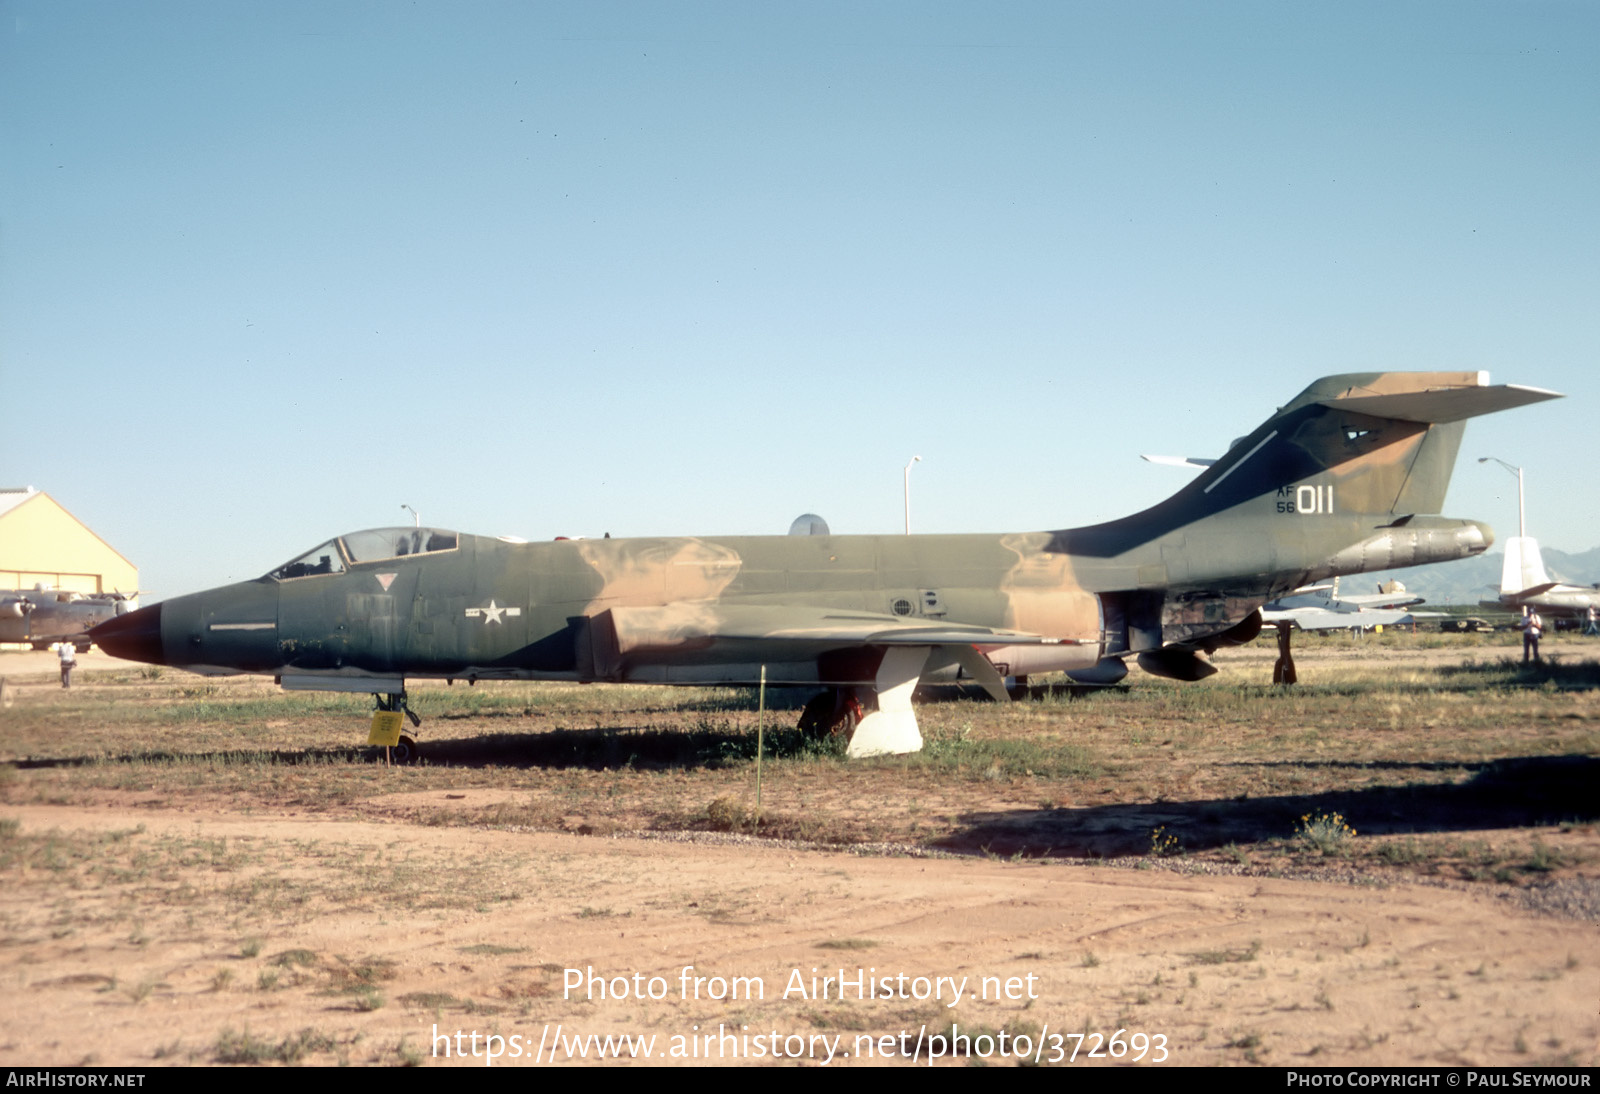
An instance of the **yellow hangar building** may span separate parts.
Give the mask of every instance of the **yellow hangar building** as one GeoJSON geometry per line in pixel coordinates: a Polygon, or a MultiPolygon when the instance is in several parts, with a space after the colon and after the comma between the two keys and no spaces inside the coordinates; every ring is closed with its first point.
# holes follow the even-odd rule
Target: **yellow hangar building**
{"type": "Polygon", "coordinates": [[[0,590],[31,590],[39,586],[87,594],[134,593],[139,589],[137,568],[53,499],[49,495],[30,487],[0,489],[0,590]]]}

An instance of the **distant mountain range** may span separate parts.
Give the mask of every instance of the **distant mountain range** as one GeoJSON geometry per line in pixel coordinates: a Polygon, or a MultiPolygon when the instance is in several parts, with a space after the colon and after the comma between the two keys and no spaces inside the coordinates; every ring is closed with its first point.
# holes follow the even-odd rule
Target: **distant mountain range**
{"type": "MultiPolygon", "coordinates": [[[[1401,581],[1407,590],[1425,598],[1429,607],[1447,605],[1476,605],[1480,600],[1497,598],[1503,562],[1503,551],[1494,552],[1464,560],[1343,577],[1340,591],[1347,593],[1375,592],[1378,584],[1393,579],[1401,581]]],[[[1578,554],[1572,554],[1541,544],[1541,553],[1551,579],[1577,585],[1600,584],[1600,546],[1578,554]]]]}

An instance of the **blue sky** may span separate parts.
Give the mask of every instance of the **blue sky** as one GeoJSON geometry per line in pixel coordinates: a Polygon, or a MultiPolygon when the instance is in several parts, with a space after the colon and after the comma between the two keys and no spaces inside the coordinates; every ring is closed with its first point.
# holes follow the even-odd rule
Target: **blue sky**
{"type": "Polygon", "coordinates": [[[259,574],[340,531],[423,520],[464,531],[525,536],[782,533],[799,512],[821,512],[837,533],[900,531],[902,470],[911,455],[916,531],[1007,531],[1087,524],[1142,509],[1182,486],[1184,471],[1141,463],[1140,452],[1215,456],[1319,375],[1381,369],[1488,369],[1496,380],[1554,388],[1570,398],[1472,422],[1445,512],[1515,531],[1515,478],[1474,458],[1491,454],[1527,467],[1529,532],[1566,551],[1600,545],[1593,411],[1600,382],[1600,9],[1592,3],[1011,3],[124,3],[0,0],[0,371],[12,423],[0,438],[0,484],[43,488],[141,567],[141,585],[164,597],[259,574]]]}

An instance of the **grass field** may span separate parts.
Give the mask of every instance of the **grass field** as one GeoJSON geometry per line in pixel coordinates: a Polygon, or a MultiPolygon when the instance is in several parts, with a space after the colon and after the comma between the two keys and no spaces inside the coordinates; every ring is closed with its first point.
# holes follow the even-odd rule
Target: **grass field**
{"type": "Polygon", "coordinates": [[[1037,680],[1033,698],[1007,705],[947,693],[918,705],[927,747],[918,755],[850,762],[837,741],[807,739],[792,728],[803,693],[770,692],[763,721],[755,691],[526,684],[413,687],[413,705],[424,718],[422,764],[387,768],[362,744],[371,703],[367,696],[283,693],[264,680],[203,678],[131,665],[84,671],[69,693],[37,680],[0,718],[0,801],[87,803],[126,793],[149,805],[204,801],[342,813],[405,812],[404,794],[420,791],[494,791],[494,804],[420,805],[406,817],[421,823],[586,832],[721,830],[820,843],[1032,857],[1145,856],[1287,872],[1343,865],[1504,885],[1530,885],[1591,863],[1600,802],[1600,664],[1580,639],[1548,643],[1546,664],[1522,667],[1515,646],[1491,636],[1392,635],[1300,641],[1301,685],[1274,688],[1265,643],[1218,655],[1223,673],[1194,685],[1134,675],[1127,686],[1083,695],[1037,680]],[[765,724],[761,812],[755,786],[758,720],[765,724]]]}
{"type": "Polygon", "coordinates": [[[743,691],[520,684],[415,687],[424,762],[391,768],[364,745],[370,698],[281,692],[267,680],[203,678],[88,657],[71,692],[57,686],[46,655],[0,654],[0,1055],[6,1063],[427,1063],[434,1027],[688,1030],[731,1020],[819,1035],[929,1028],[1139,1030],[1169,1034],[1175,1063],[1593,1063],[1594,922],[1600,922],[1600,643],[1548,641],[1546,664],[1524,669],[1506,638],[1390,635],[1300,641],[1300,685],[1273,688],[1268,644],[1222,652],[1218,677],[1185,686],[1134,674],[1125,687],[1080,695],[1044,680],[1019,703],[936,693],[917,707],[927,746],[918,755],[850,762],[837,741],[808,740],[791,728],[806,694],[743,691]],[[562,998],[563,967],[669,972],[686,964],[781,980],[787,967],[861,963],[886,969],[1036,972],[1044,989],[1036,1007],[845,1006],[593,1005],[562,998]],[[765,728],[757,808],[757,724],[765,728]],[[1099,861],[1124,870],[1061,869],[1099,861]]]}

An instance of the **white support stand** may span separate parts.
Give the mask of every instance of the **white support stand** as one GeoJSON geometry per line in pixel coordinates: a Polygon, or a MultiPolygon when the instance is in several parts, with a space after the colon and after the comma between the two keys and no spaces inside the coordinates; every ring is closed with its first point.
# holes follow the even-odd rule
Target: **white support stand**
{"type": "Polygon", "coordinates": [[[981,685],[996,702],[1008,703],[1012,700],[1005,683],[991,662],[972,645],[954,647],[958,662],[967,675],[971,677],[981,685]]]}
{"type": "Polygon", "coordinates": [[[932,648],[892,646],[886,650],[876,676],[877,709],[866,714],[853,733],[846,755],[851,758],[912,753],[922,750],[923,742],[911,704],[911,697],[932,648]]]}

